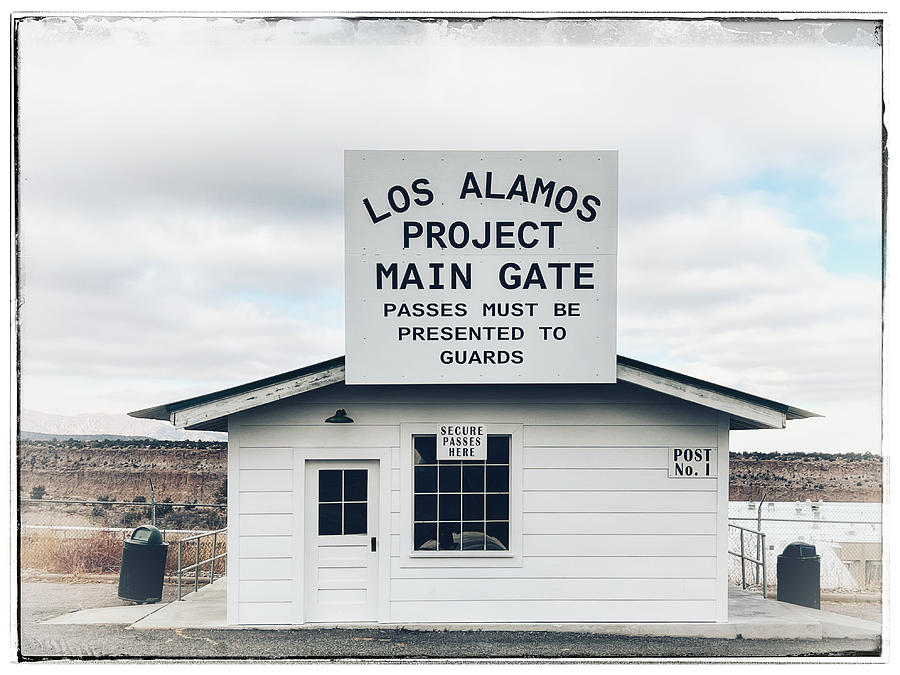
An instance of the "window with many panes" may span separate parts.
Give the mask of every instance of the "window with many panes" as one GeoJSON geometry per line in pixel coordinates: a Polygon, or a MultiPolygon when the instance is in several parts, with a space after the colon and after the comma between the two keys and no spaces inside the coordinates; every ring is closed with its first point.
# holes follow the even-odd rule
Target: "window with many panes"
{"type": "Polygon", "coordinates": [[[414,551],[486,550],[491,551],[505,551],[509,549],[509,534],[510,436],[489,435],[485,460],[436,460],[436,435],[420,435],[413,438],[414,468],[413,484],[414,500],[413,507],[414,551]]]}

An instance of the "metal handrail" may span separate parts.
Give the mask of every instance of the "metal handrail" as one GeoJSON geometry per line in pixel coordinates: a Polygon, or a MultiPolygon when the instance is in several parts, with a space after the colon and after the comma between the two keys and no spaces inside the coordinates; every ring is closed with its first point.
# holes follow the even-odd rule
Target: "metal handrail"
{"type": "Polygon", "coordinates": [[[737,556],[741,559],[741,570],[742,588],[747,589],[746,574],[746,563],[749,562],[755,565],[757,572],[761,566],[762,578],[762,592],[763,598],[767,598],[767,575],[766,558],[765,533],[758,530],[755,530],[730,523],[727,525],[740,531],[740,552],[728,551],[729,554],[737,556]],[[757,536],[757,541],[759,545],[757,550],[762,552],[757,554],[759,559],[753,558],[745,555],[744,533],[746,532],[753,534],[757,536]]]}
{"type": "Polygon", "coordinates": [[[210,564],[209,577],[209,584],[213,583],[215,579],[215,564],[218,559],[224,559],[227,555],[227,550],[220,554],[216,554],[218,535],[226,533],[228,528],[223,528],[218,530],[203,533],[182,539],[177,541],[177,600],[182,600],[182,576],[184,572],[194,571],[194,591],[199,590],[199,584],[201,567],[206,564],[210,564]],[[195,541],[195,563],[182,567],[182,552],[184,543],[195,541]],[[200,561],[200,539],[212,536],[212,557],[200,561]]]}

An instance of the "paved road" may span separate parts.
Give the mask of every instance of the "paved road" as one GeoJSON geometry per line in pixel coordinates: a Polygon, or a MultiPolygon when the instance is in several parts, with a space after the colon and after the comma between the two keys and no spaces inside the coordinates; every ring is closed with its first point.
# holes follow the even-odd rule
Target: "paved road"
{"type": "Polygon", "coordinates": [[[25,582],[22,586],[20,655],[26,659],[80,657],[120,658],[309,659],[369,658],[376,659],[431,658],[453,659],[484,658],[504,659],[527,658],[617,658],[662,659],[673,658],[822,657],[827,656],[878,657],[881,643],[873,641],[724,640],[720,639],[623,637],[573,633],[490,631],[455,631],[451,633],[388,629],[322,630],[158,630],[136,631],[123,626],[44,625],[38,622],[72,610],[117,604],[115,584],[77,584],[25,582]]]}

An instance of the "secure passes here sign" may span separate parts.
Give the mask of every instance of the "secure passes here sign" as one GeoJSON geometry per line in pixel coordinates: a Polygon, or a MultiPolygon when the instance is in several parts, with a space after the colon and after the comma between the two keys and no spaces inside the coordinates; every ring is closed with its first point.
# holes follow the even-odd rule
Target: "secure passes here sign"
{"type": "Polygon", "coordinates": [[[432,383],[562,383],[615,381],[617,192],[617,152],[518,152],[346,151],[345,156],[346,292],[346,382],[350,384],[432,383]]]}

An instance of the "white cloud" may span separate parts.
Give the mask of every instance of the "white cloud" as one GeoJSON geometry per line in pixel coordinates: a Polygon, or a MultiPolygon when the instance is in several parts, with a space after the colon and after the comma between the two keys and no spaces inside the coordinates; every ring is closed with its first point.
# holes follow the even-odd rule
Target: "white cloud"
{"type": "MultiPolygon", "coordinates": [[[[828,415],[827,429],[842,431],[834,436],[818,433],[831,444],[852,435],[858,448],[878,451],[880,427],[872,422],[878,419],[880,388],[880,283],[874,280],[836,276],[821,266],[823,237],[793,227],[790,216],[766,204],[761,194],[738,197],[713,199],[695,211],[669,214],[658,219],[620,224],[619,285],[619,353],[646,359],[709,380],[828,415]]],[[[796,422],[789,424],[816,431],[818,423],[796,422]]],[[[803,438],[798,430],[790,438],[803,438]]]]}
{"type": "Polygon", "coordinates": [[[743,182],[768,172],[817,178],[832,186],[831,210],[868,236],[876,236],[880,123],[880,53],[858,29],[852,47],[825,42],[822,24],[792,24],[794,48],[779,25],[752,37],[742,25],[633,22],[360,23],[339,20],[240,24],[223,20],[101,20],[37,22],[20,27],[21,198],[23,384],[27,407],[52,412],[78,413],[122,399],[121,410],[188,395],[287,370],[342,351],[342,161],[344,148],[473,149],[618,149],[620,153],[620,351],[802,406],[829,405],[850,396],[869,401],[877,384],[879,284],[836,276],[823,267],[826,236],[795,227],[788,212],[740,189],[743,182]]]}

